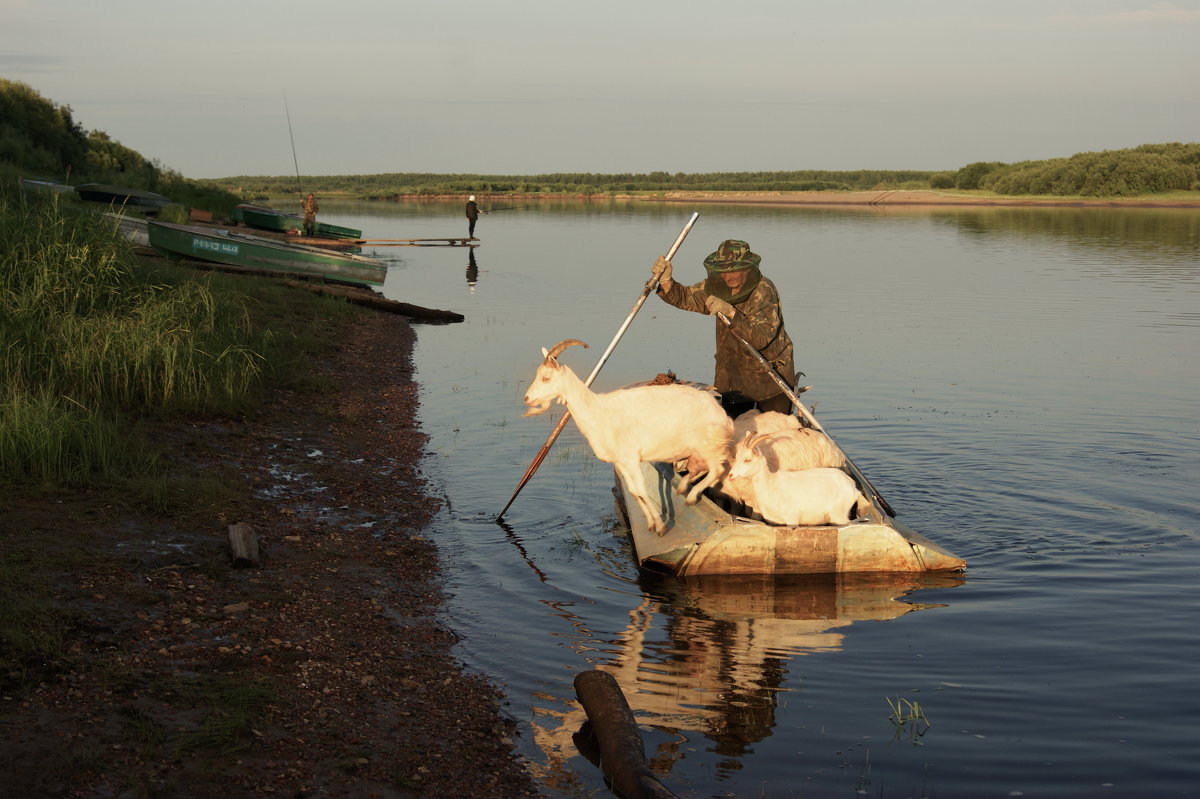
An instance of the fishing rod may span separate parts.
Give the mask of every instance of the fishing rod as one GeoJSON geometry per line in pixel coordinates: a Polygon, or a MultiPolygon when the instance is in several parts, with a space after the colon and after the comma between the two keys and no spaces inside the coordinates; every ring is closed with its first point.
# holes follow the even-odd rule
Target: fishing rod
{"type": "MultiPolygon", "coordinates": [[[[593,369],[584,382],[584,386],[590,386],[628,328],[635,316],[651,293],[658,287],[659,279],[651,276],[633,307],[593,369]]],[[[567,409],[527,470],[510,498],[495,520],[499,525],[505,513],[542,463],[554,442],[565,427],[572,414],[567,409]]],[[[666,256],[667,260],[673,258],[699,216],[695,211],[679,234],[666,256]]]]}
{"type": "Polygon", "coordinates": [[[303,193],[298,166],[298,161],[295,148],[289,109],[286,96],[286,90],[283,94],[285,106],[285,113],[287,117],[289,132],[289,136],[293,153],[293,157],[296,174],[298,195],[303,199],[303,193]]]}

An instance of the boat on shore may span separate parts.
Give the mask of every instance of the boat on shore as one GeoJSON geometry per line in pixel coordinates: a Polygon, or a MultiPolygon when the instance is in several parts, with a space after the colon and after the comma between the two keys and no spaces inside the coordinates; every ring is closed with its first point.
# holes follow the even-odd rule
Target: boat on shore
{"type": "Polygon", "coordinates": [[[120,236],[139,246],[150,247],[147,218],[109,212],[105,212],[101,215],[111,222],[120,236]]]}
{"type": "Polygon", "coordinates": [[[72,195],[76,194],[75,187],[48,179],[42,178],[21,178],[20,181],[21,188],[39,192],[45,192],[53,194],[72,195]]]}
{"type": "Polygon", "coordinates": [[[388,269],[387,262],[369,257],[249,235],[225,229],[173,224],[147,219],[148,242],[155,250],[169,257],[196,259],[246,269],[318,277],[330,280],[375,286],[383,283],[388,269]]]}
{"type": "Polygon", "coordinates": [[[118,206],[129,209],[141,209],[155,211],[171,203],[170,199],[162,195],[138,189],[107,184],[89,183],[75,186],[75,190],[82,200],[118,206]]]}
{"type": "MultiPolygon", "coordinates": [[[[233,219],[250,227],[292,235],[302,235],[303,227],[303,218],[298,215],[285,213],[269,207],[250,204],[239,204],[232,212],[233,219]]],[[[325,223],[317,221],[314,228],[315,237],[327,239],[362,239],[362,230],[325,223]]]]}
{"type": "Polygon", "coordinates": [[[664,534],[653,532],[618,473],[613,491],[619,513],[626,524],[640,567],[682,577],[701,575],[767,575],[952,572],[965,570],[966,562],[895,519],[891,507],[847,458],[848,472],[870,503],[867,507],[856,507],[848,525],[787,525],[769,523],[751,509],[730,500],[709,488],[695,505],[687,505],[677,491],[684,478],[670,463],[643,462],[641,468],[651,505],[668,524],[664,534]]]}

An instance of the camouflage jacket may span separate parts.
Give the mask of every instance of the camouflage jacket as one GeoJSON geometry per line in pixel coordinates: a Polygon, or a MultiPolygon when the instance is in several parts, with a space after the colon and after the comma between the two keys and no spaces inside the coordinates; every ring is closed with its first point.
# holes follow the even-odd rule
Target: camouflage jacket
{"type": "MultiPolygon", "coordinates": [[[[734,305],[737,311],[732,321],[732,329],[716,318],[715,388],[722,393],[736,391],[757,402],[781,393],[782,389],[767,373],[763,366],[732,333],[736,334],[756,348],[790,385],[795,379],[793,344],[785,329],[777,289],[768,278],[763,277],[749,296],[734,305]]],[[[659,296],[668,303],[681,309],[706,314],[704,281],[688,287],[674,281],[670,291],[658,290],[659,296]]]]}
{"type": "Polygon", "coordinates": [[[315,198],[316,197],[305,197],[302,203],[305,219],[314,219],[319,210],[319,206],[315,198]]]}

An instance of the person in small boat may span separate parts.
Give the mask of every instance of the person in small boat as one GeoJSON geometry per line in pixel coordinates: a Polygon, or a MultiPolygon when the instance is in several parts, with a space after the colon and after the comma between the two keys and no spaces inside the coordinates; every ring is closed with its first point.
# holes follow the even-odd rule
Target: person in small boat
{"type": "Polygon", "coordinates": [[[474,231],[480,212],[476,202],[476,195],[470,195],[465,207],[465,212],[469,228],[469,237],[474,239],[474,231]]]}
{"type": "Polygon", "coordinates": [[[680,309],[710,315],[723,314],[732,325],[716,320],[715,387],[729,416],[734,417],[752,408],[762,411],[791,412],[791,401],[737,337],[751,343],[783,378],[793,384],[796,377],[792,342],[786,331],[778,292],[773,282],[760,273],[761,256],[752,252],[744,240],[726,240],[703,261],[707,274],[704,280],[689,286],[673,281],[671,262],[661,255],[652,266],[652,276],[658,279],[657,295],[664,301],[680,309]]]}
{"type": "Polygon", "coordinates": [[[304,200],[302,204],[303,214],[303,232],[305,236],[313,236],[315,233],[316,216],[319,210],[319,206],[313,193],[311,191],[304,200]]]}

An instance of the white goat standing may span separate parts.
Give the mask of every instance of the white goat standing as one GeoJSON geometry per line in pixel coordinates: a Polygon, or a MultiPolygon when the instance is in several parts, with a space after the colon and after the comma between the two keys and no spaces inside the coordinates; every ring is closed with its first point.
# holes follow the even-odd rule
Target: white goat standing
{"type": "Polygon", "coordinates": [[[677,490],[693,505],[705,489],[721,480],[728,471],[731,446],[732,424],[718,402],[709,392],[681,384],[636,386],[605,393],[593,393],[571,369],[557,362],[558,355],[570,345],[588,346],[581,341],[572,339],[560,342],[549,351],[542,349],[544,358],[524,396],[528,416],[544,413],[553,401],[565,404],[598,460],[613,464],[654,532],[665,533],[666,525],[652,506],[639,463],[687,461],[693,467],[677,490]]]}
{"type": "Polygon", "coordinates": [[[753,506],[769,522],[791,525],[847,524],[856,501],[866,508],[868,503],[851,477],[840,468],[823,467],[799,469],[771,470],[763,445],[773,434],[750,435],[738,445],[734,463],[727,478],[736,485],[743,480],[748,482],[754,496],[753,506]]]}

